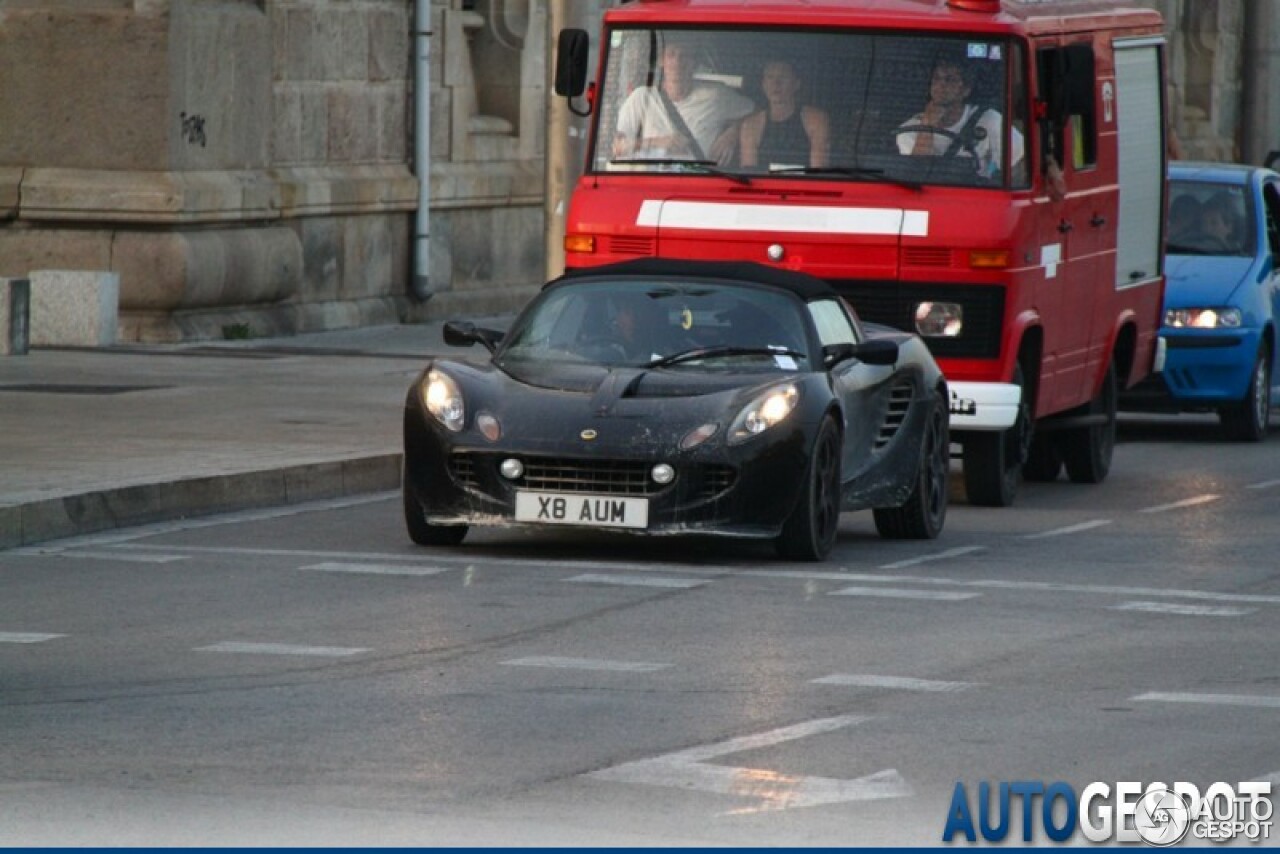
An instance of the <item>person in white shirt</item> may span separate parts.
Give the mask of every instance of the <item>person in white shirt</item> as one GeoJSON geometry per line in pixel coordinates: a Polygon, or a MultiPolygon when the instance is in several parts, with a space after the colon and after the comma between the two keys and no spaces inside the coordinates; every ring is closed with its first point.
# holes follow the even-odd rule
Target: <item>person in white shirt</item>
{"type": "Polygon", "coordinates": [[[728,164],[736,153],[737,121],[757,109],[753,101],[725,85],[698,80],[693,76],[697,66],[697,47],[686,41],[668,41],[661,53],[661,80],[658,86],[639,87],[629,95],[620,108],[616,125],[613,152],[615,158],[686,158],[728,164]]]}
{"type": "MultiPolygon", "coordinates": [[[[975,169],[980,176],[999,178],[1003,162],[1004,129],[1002,116],[997,110],[966,103],[973,90],[972,69],[967,64],[947,58],[939,58],[931,74],[929,99],[923,111],[904,122],[896,132],[897,147],[901,154],[938,156],[950,153],[956,156],[976,158],[975,169]],[[932,132],[926,128],[938,128],[951,133],[932,132]]],[[[1013,128],[1013,165],[1020,163],[1023,148],[1021,134],[1013,128]]]]}

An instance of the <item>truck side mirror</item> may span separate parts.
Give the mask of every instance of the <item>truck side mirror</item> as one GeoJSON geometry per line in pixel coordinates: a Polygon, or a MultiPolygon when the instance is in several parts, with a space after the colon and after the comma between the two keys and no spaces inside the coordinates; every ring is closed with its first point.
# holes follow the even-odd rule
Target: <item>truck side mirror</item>
{"type": "Polygon", "coordinates": [[[554,90],[557,95],[572,98],[582,95],[586,87],[589,49],[589,35],[585,30],[568,28],[559,32],[554,83],[554,90]]]}

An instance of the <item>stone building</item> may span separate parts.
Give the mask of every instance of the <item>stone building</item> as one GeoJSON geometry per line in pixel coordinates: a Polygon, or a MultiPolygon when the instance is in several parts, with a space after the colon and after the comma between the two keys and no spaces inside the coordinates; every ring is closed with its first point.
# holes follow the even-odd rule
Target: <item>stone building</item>
{"type": "MultiPolygon", "coordinates": [[[[548,263],[544,184],[548,115],[547,81],[549,9],[569,2],[598,16],[606,0],[0,0],[0,277],[47,269],[107,270],[120,276],[120,334],[124,340],[161,341],[278,333],[513,310],[532,294],[548,263]],[[421,64],[429,75],[429,177],[421,182],[415,158],[414,69],[421,64]],[[415,53],[415,7],[429,11],[425,49],[415,53]],[[428,203],[430,238],[414,239],[419,196],[428,203]]],[[[1259,161],[1280,145],[1280,5],[1267,0],[1133,0],[1164,11],[1170,32],[1171,110],[1185,156],[1259,161]]]]}

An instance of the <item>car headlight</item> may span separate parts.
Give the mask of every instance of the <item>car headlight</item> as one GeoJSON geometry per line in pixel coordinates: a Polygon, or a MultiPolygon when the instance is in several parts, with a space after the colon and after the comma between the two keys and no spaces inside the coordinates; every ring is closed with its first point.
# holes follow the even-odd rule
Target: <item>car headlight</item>
{"type": "Polygon", "coordinates": [[[760,434],[786,419],[796,407],[799,397],[799,388],[791,383],[774,387],[758,397],[742,410],[732,423],[728,435],[728,443],[737,444],[760,434]]]}
{"type": "Polygon", "coordinates": [[[1203,329],[1226,328],[1239,328],[1242,323],[1242,314],[1238,308],[1186,308],[1184,309],[1172,309],[1165,312],[1164,321],[1165,325],[1172,328],[1196,328],[1203,329]]]}
{"type": "Polygon", "coordinates": [[[421,388],[422,399],[429,413],[450,431],[457,432],[462,429],[465,416],[464,399],[455,381],[442,371],[431,369],[428,373],[426,381],[421,388]]]}
{"type": "Polygon", "coordinates": [[[963,306],[957,303],[928,301],[917,303],[914,313],[914,323],[917,333],[924,337],[935,337],[954,338],[961,334],[963,327],[963,306]]]}

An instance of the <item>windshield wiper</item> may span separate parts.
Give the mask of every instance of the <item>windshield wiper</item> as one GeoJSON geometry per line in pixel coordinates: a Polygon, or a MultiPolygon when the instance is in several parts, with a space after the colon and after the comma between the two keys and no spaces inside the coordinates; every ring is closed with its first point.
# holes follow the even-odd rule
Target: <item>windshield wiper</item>
{"type": "Polygon", "coordinates": [[[924,186],[921,182],[898,178],[886,175],[885,170],[878,168],[835,166],[816,167],[804,166],[790,166],[769,169],[769,174],[835,175],[874,180],[883,180],[917,191],[922,191],[924,186]]]}
{"type": "Polygon", "coordinates": [[[723,169],[714,161],[677,158],[618,158],[608,161],[612,164],[627,165],[671,166],[690,167],[690,171],[722,177],[743,185],[751,185],[751,179],[743,174],[723,169]]]}
{"type": "Polygon", "coordinates": [[[784,347],[747,347],[723,346],[700,347],[657,358],[645,364],[644,368],[657,368],[705,358],[753,355],[778,356],[786,356],[806,358],[804,353],[784,347]]]}

